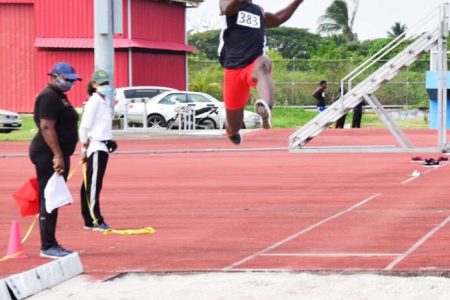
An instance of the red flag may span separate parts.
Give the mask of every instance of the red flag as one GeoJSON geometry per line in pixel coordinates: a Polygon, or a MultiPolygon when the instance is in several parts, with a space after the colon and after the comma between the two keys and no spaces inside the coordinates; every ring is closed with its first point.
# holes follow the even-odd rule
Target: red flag
{"type": "Polygon", "coordinates": [[[14,198],[18,204],[20,208],[20,212],[22,217],[39,214],[39,193],[38,182],[37,178],[31,178],[25,182],[23,186],[18,189],[13,195],[14,198]]]}

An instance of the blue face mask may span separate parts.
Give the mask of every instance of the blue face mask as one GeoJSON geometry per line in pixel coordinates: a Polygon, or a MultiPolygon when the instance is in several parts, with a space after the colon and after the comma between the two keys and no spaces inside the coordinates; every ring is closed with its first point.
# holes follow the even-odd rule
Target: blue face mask
{"type": "Polygon", "coordinates": [[[56,86],[60,88],[63,92],[67,92],[68,91],[72,88],[74,83],[73,81],[65,80],[64,78],[58,77],[55,82],[56,86]]]}
{"type": "Polygon", "coordinates": [[[112,87],[109,85],[101,85],[96,88],[96,91],[100,94],[105,95],[109,94],[112,90],[112,87]]]}

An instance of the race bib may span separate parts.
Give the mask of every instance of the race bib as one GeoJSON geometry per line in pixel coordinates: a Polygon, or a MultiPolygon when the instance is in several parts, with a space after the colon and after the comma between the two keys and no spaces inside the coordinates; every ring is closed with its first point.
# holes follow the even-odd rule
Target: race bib
{"type": "Polygon", "coordinates": [[[261,26],[260,16],[244,11],[239,11],[237,20],[237,24],[239,25],[248,27],[253,28],[260,28],[261,26]]]}

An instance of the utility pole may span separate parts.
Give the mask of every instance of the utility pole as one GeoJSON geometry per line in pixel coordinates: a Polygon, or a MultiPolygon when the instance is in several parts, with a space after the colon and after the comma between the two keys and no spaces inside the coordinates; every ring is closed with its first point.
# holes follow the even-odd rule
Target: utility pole
{"type": "MultiPolygon", "coordinates": [[[[113,34],[121,34],[123,30],[122,5],[122,0],[94,0],[94,66],[95,70],[102,69],[110,74],[112,81],[110,83],[112,88],[114,89],[115,86],[114,81],[114,55],[113,34]]],[[[112,91],[110,95],[106,95],[109,99],[113,100],[113,91],[112,91]]],[[[114,102],[112,100],[110,105],[114,106],[114,102]]]]}

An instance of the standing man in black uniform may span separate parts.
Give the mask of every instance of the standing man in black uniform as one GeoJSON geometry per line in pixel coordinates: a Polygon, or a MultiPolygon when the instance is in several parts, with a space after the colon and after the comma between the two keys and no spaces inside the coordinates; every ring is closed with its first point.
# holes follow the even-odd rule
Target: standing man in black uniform
{"type": "Polygon", "coordinates": [[[265,55],[266,38],[265,33],[265,28],[276,27],[284,23],[291,17],[303,0],[294,0],[286,7],[276,13],[265,12],[260,6],[253,4],[253,0],[220,0],[219,4],[221,13],[226,19],[226,27],[222,30],[219,51],[220,62],[224,69],[224,85],[223,90],[227,119],[226,131],[231,142],[237,145],[241,144],[241,137],[239,131],[242,125],[244,109],[249,99],[250,87],[256,87],[260,99],[255,102],[255,111],[262,117],[262,127],[266,129],[271,128],[271,110],[273,103],[273,96],[274,90],[271,75],[271,59],[265,55]]]}
{"type": "Polygon", "coordinates": [[[48,181],[55,172],[67,178],[70,167],[70,157],[74,152],[78,139],[78,131],[77,127],[78,115],[65,94],[71,89],[76,80],[81,80],[71,65],[62,62],[56,64],[50,72],[51,80],[47,87],[40,92],[36,99],[34,107],[34,122],[39,130],[31,143],[29,151],[30,158],[35,166],[39,185],[40,203],[40,227],[41,249],[40,256],[48,258],[60,258],[72,253],[72,251],[65,249],[58,244],[55,235],[58,213],[58,209],[54,209],[51,213],[47,213],[45,202],[44,191],[48,181]]]}
{"type": "Polygon", "coordinates": [[[316,99],[317,101],[316,106],[317,104],[317,111],[320,112],[324,111],[326,109],[325,96],[325,91],[327,88],[327,82],[324,80],[322,80],[321,82],[320,80],[319,87],[312,93],[312,97],[316,99]]]}

